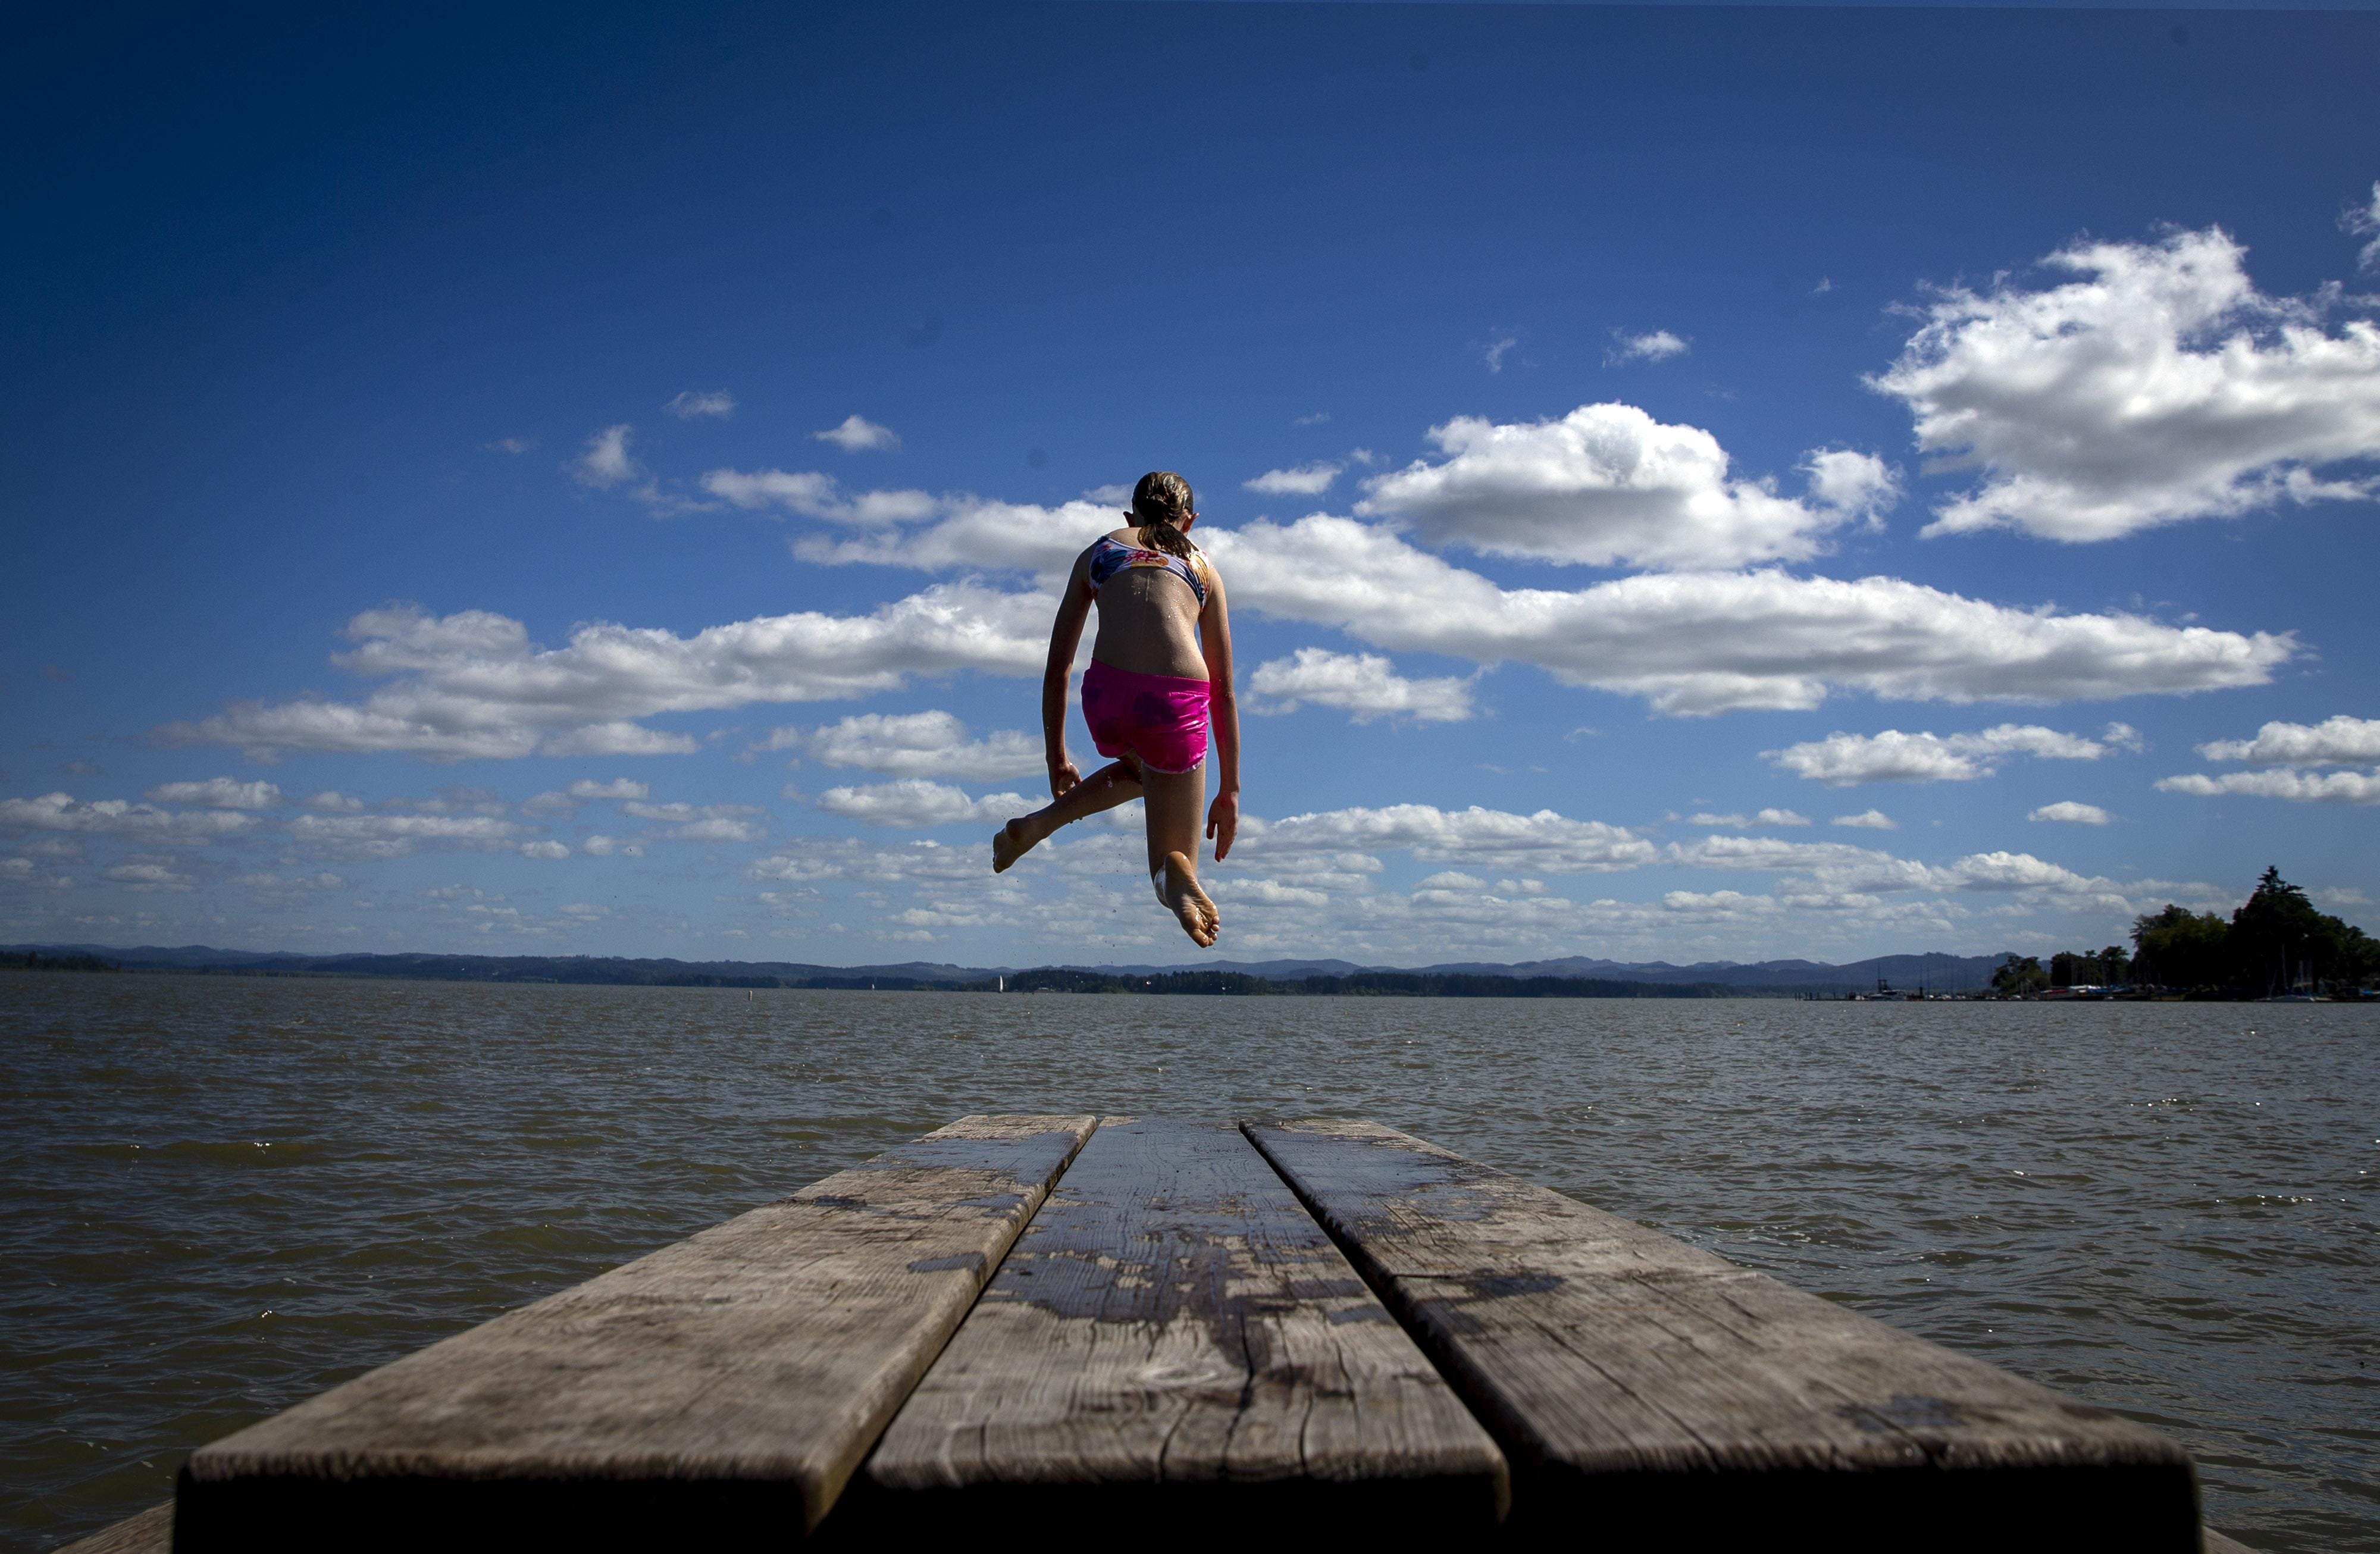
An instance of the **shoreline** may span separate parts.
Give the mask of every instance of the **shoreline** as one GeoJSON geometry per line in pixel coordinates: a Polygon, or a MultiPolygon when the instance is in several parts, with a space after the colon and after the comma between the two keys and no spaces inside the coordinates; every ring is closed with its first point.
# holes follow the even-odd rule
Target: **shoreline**
{"type": "Polygon", "coordinates": [[[383,967],[111,963],[91,954],[52,957],[0,953],[0,973],[200,977],[353,982],[395,981],[508,986],[635,986],[783,990],[1222,997],[1320,997],[1720,1000],[1845,1002],[2180,1003],[2332,1003],[2353,1006],[2380,1005],[2380,992],[2353,997],[2280,998],[2217,989],[2062,989],[2009,995],[1975,989],[1938,991],[1856,989],[1848,984],[1800,985],[1641,980],[1633,978],[1390,971],[1274,978],[1244,972],[1193,969],[1146,974],[1046,966],[977,977],[937,977],[857,970],[812,976],[749,975],[688,970],[615,969],[599,961],[577,976],[539,975],[484,964],[528,957],[366,957],[419,964],[383,967]]]}

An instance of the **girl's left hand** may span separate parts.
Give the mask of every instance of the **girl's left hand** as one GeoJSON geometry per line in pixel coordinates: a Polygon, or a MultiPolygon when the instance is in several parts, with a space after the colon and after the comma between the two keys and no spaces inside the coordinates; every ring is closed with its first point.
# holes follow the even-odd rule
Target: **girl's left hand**
{"type": "Polygon", "coordinates": [[[1215,844],[1213,856],[1218,863],[1223,860],[1233,843],[1238,820],[1238,795],[1234,792],[1219,793],[1209,807],[1205,835],[1215,844]]]}

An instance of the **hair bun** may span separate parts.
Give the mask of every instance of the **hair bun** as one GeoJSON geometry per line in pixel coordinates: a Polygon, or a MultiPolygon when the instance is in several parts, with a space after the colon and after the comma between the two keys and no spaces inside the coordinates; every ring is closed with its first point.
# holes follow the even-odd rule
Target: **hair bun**
{"type": "Polygon", "coordinates": [[[1195,498],[1189,483],[1176,472],[1160,470],[1148,473],[1137,482],[1133,494],[1131,516],[1136,524],[1148,530],[1151,544],[1186,560],[1196,550],[1180,526],[1195,514],[1195,498]]]}

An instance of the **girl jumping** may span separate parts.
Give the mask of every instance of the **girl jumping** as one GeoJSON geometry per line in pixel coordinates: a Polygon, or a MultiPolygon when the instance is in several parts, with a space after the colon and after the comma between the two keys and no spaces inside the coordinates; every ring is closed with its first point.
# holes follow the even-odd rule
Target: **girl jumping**
{"type": "Polygon", "coordinates": [[[1134,490],[1129,526],[1096,540],[1075,562],[1055,616],[1043,688],[1042,717],[1052,803],[1010,822],[993,838],[993,868],[997,873],[1068,822],[1145,797],[1148,863],[1155,894],[1197,944],[1210,946],[1220,932],[1220,913],[1196,879],[1196,859],[1210,714],[1220,769],[1217,795],[1206,811],[1205,832],[1220,863],[1232,845],[1239,813],[1239,730],[1232,678],[1232,650],[1224,589],[1211,563],[1187,537],[1196,519],[1190,485],[1174,472],[1148,473],[1134,490]],[[1099,624],[1082,688],[1084,714],[1098,751],[1113,761],[1084,780],[1066,752],[1065,725],[1071,670],[1087,616],[1096,602],[1099,624]]]}

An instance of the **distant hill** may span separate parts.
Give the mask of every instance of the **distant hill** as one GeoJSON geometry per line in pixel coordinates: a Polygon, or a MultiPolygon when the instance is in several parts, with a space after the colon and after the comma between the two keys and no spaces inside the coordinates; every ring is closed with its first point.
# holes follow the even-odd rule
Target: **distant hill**
{"type": "Polygon", "coordinates": [[[1467,962],[1417,968],[1436,972],[1483,972],[1519,977],[1562,976],[1822,991],[1872,991],[1880,977],[1896,989],[1955,991],[1985,987],[2007,953],[1968,957],[1931,953],[1881,956],[1840,965],[1792,958],[1752,963],[1709,962],[1681,966],[1664,963],[1621,963],[1580,957],[1492,966],[1467,962]]]}
{"type": "MultiPolygon", "coordinates": [[[[0,952],[52,957],[91,956],[117,963],[128,970],[402,978],[483,982],[686,986],[927,988],[984,983],[1024,975],[1014,966],[971,967],[927,961],[854,966],[788,963],[580,956],[500,956],[426,953],[314,955],[226,949],[200,945],[118,947],[90,944],[0,945],[0,952]]],[[[1840,965],[1794,959],[1745,963],[1625,963],[1579,956],[1512,964],[1460,961],[1415,967],[1363,965],[1335,958],[1042,967],[1039,971],[1066,973],[1086,988],[1128,977],[1150,978],[1189,973],[1240,975],[1274,982],[1392,977],[1433,978],[1428,987],[1455,986],[1449,978],[1571,979],[1597,983],[1648,983],[1754,993],[1842,993],[1873,989],[1881,977],[1897,989],[1956,991],[1984,987],[2006,955],[1965,956],[1933,953],[1884,956],[1840,965]]]]}
{"type": "Polygon", "coordinates": [[[262,975],[336,976],[443,980],[621,985],[834,986],[871,982],[927,986],[966,983],[1004,974],[1012,968],[978,968],[923,962],[844,967],[801,964],[580,956],[501,956],[423,953],[315,955],[219,949],[208,946],[114,948],[96,946],[0,946],[0,951],[34,951],[46,955],[71,953],[102,956],[129,970],[209,972],[262,975]]]}
{"type": "Polygon", "coordinates": [[[1578,956],[1517,963],[1452,962],[1412,967],[1358,964],[1338,959],[1203,962],[1188,967],[1180,965],[1067,965],[1060,969],[1094,974],[1150,977],[1191,969],[1243,974],[1277,980],[1393,973],[1447,976],[1492,976],[1524,978],[1554,977],[1681,984],[1711,984],[1750,989],[1835,992],[1873,991],[1880,977],[1896,989],[1955,991],[1985,987],[2007,953],[1968,957],[1931,953],[1884,956],[1840,965],[1794,958],[1754,963],[1711,962],[1678,965],[1664,962],[1628,963],[1578,956]]]}

